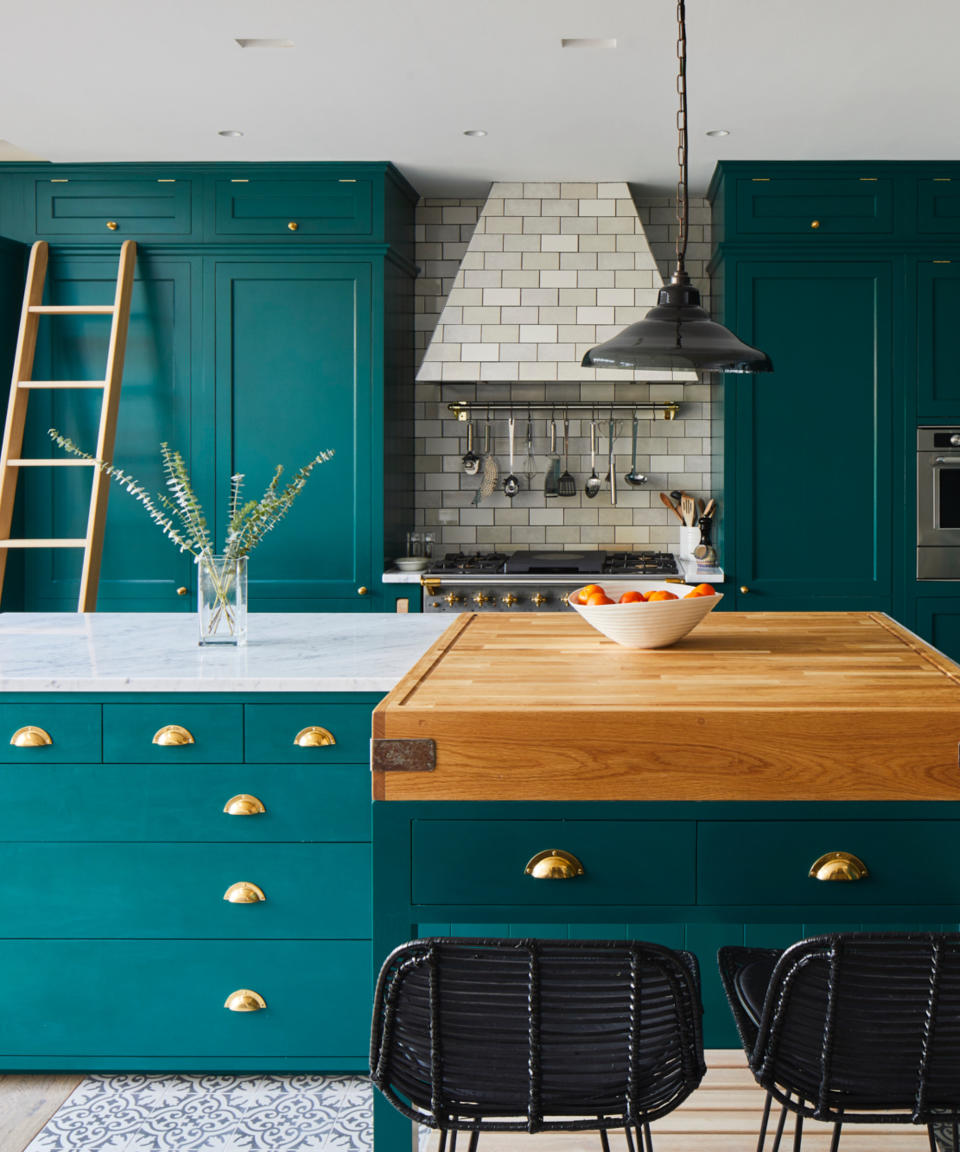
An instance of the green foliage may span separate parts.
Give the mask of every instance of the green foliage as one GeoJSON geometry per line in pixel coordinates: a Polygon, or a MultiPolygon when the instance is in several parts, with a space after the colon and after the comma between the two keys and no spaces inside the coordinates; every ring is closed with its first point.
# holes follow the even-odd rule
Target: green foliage
{"type": "MultiPolygon", "coordinates": [[[[97,460],[55,429],[47,432],[59,447],[72,455],[95,462],[98,468],[137,499],[169,539],[183,551],[188,551],[199,559],[213,554],[214,548],[202,507],[195,493],[183,457],[163,442],[160,447],[167,493],[158,493],[153,497],[129,475],[109,462],[97,460]]],[[[229,560],[248,555],[285,516],[316,466],[331,459],[334,451],[323,451],[298,470],[282,490],[279,485],[283,467],[279,464],[261,499],[241,503],[244,474],[235,474],[230,481],[229,516],[223,556],[229,560]]]]}

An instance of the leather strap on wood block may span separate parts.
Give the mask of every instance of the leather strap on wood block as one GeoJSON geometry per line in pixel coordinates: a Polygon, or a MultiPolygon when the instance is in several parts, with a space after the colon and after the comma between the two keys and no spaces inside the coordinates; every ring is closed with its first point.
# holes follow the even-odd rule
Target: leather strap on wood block
{"type": "Polygon", "coordinates": [[[376,772],[433,772],[436,767],[436,745],[434,739],[397,739],[375,738],[372,742],[372,769],[376,772]]]}

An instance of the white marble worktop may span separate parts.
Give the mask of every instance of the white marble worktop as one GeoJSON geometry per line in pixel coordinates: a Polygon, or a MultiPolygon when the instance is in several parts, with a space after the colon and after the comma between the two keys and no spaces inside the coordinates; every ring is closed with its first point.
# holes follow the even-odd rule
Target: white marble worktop
{"type": "Polygon", "coordinates": [[[248,618],[248,644],[242,647],[199,647],[197,641],[197,621],[194,613],[0,613],[0,692],[388,692],[452,621],[445,615],[342,613],[252,613],[248,618]]]}

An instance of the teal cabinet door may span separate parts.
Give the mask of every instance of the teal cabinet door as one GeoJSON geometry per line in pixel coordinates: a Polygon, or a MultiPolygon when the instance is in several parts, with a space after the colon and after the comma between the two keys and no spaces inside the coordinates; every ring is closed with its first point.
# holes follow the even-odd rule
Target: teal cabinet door
{"type": "Polygon", "coordinates": [[[960,231],[960,180],[944,176],[922,177],[916,181],[917,213],[917,232],[926,235],[937,235],[954,241],[960,231]]]}
{"type": "Polygon", "coordinates": [[[842,236],[858,237],[889,234],[893,231],[893,182],[889,179],[864,176],[789,178],[777,175],[772,177],[751,177],[736,180],[736,222],[739,233],[746,237],[777,236],[810,237],[812,242],[842,236]]]}
{"type": "Polygon", "coordinates": [[[917,324],[916,367],[918,416],[921,420],[944,418],[955,422],[960,416],[960,383],[955,364],[956,319],[960,308],[960,262],[953,262],[948,259],[929,259],[916,262],[916,320],[917,324]]]}
{"type": "MultiPolygon", "coordinates": [[[[278,464],[284,465],[284,481],[322,450],[333,449],[334,459],[318,466],[287,517],[252,554],[249,565],[250,602],[252,610],[368,610],[379,574],[373,570],[373,452],[375,419],[373,329],[373,270],[368,262],[288,260],[215,261],[217,432],[217,491],[221,501],[231,475],[243,473],[247,498],[260,496],[278,464]]],[[[225,508],[218,505],[217,525],[222,524],[225,508]]]]}
{"type": "MultiPolygon", "coordinates": [[[[118,420],[114,462],[152,493],[165,490],[159,443],[165,441],[186,455],[201,500],[210,500],[209,467],[202,452],[194,464],[191,428],[197,429],[197,439],[213,422],[212,406],[205,403],[202,385],[191,373],[193,291],[196,267],[190,258],[148,256],[141,252],[138,257],[118,420]]],[[[99,610],[189,610],[195,608],[193,562],[169,541],[132,496],[114,484],[110,495],[98,603],[99,610]]],[[[33,468],[21,477],[18,496],[25,534],[44,537],[80,537],[85,535],[91,477],[87,468],[33,468]]],[[[41,322],[34,376],[38,379],[97,380],[104,375],[109,319],[101,316],[50,316],[41,322]]],[[[51,442],[46,431],[54,426],[88,452],[95,450],[102,394],[98,389],[32,391],[28,413],[25,453],[32,457],[65,457],[51,442]]],[[[74,549],[35,549],[25,554],[24,610],[76,610],[82,552],[74,549]]],[[[48,275],[47,301],[55,304],[111,303],[115,287],[116,259],[102,256],[54,255],[48,275]]]]}
{"type": "Polygon", "coordinates": [[[193,182],[190,178],[156,177],[117,180],[71,176],[67,178],[39,178],[35,182],[36,231],[38,236],[54,239],[72,237],[109,240],[114,237],[129,239],[158,236],[185,238],[191,234],[193,225],[193,182]]]}
{"type": "Polygon", "coordinates": [[[919,635],[951,659],[960,663],[960,594],[954,596],[916,597],[916,630],[919,635]]]}
{"type": "Polygon", "coordinates": [[[730,265],[735,321],[740,336],[771,355],[775,371],[767,376],[727,378],[728,430],[733,443],[734,480],[728,484],[728,501],[733,506],[734,564],[726,556],[727,571],[735,581],[737,609],[844,610],[889,609],[891,592],[892,355],[893,271],[890,263],[821,260],[743,261],[730,265]]]}

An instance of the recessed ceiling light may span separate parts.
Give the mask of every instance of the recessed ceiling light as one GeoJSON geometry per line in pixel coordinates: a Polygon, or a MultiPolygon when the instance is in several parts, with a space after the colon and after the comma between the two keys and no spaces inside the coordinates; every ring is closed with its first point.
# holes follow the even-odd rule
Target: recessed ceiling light
{"type": "Polygon", "coordinates": [[[617,38],[565,38],[561,38],[561,48],[568,48],[616,49],[617,45],[617,38]]]}
{"type": "Polygon", "coordinates": [[[486,130],[476,129],[471,130],[466,130],[462,133],[468,137],[484,137],[488,134],[486,130]]]}
{"type": "Polygon", "coordinates": [[[714,137],[724,137],[730,134],[729,130],[721,129],[715,130],[708,130],[706,133],[707,136],[714,137]]]}
{"type": "Polygon", "coordinates": [[[217,132],[219,136],[227,138],[236,138],[243,137],[244,135],[243,131],[233,130],[221,130],[217,132]]]}
{"type": "Polygon", "coordinates": [[[235,43],[242,48],[292,48],[294,44],[293,40],[285,39],[257,38],[235,38],[235,43]]]}

